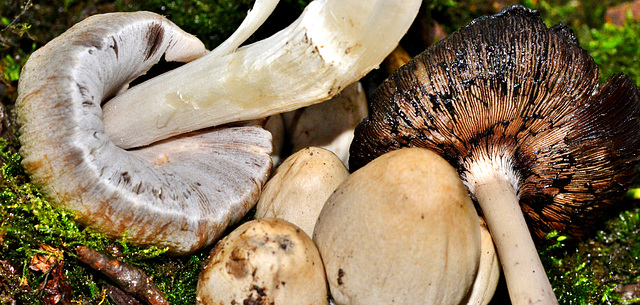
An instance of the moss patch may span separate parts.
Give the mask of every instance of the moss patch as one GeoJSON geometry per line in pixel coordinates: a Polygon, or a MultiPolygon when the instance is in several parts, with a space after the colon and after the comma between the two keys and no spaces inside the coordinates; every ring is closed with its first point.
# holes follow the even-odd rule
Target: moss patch
{"type": "Polygon", "coordinates": [[[545,267],[561,304],[631,304],[640,302],[640,294],[636,291],[640,284],[640,270],[637,266],[640,262],[640,208],[636,208],[622,212],[616,217],[606,222],[603,229],[597,231],[593,237],[576,245],[566,246],[570,241],[563,237],[556,234],[551,234],[547,237],[554,241],[553,245],[541,251],[545,267]]]}

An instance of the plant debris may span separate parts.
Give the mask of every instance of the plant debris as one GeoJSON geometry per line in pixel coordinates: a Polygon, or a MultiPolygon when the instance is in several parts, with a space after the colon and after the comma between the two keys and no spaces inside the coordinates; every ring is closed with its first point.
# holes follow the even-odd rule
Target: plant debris
{"type": "Polygon", "coordinates": [[[106,255],[84,246],[78,246],[77,251],[78,259],[105,275],[114,282],[126,292],[142,300],[151,305],[169,305],[164,293],[157,288],[153,283],[151,278],[146,275],[143,271],[128,264],[121,262],[106,255]]]}

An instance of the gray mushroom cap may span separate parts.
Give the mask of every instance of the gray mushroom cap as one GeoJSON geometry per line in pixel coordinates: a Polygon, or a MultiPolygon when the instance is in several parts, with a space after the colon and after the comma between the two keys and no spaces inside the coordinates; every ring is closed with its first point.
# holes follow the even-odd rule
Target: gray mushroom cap
{"type": "Polygon", "coordinates": [[[237,221],[254,205],[271,166],[271,135],[259,126],[233,126],[190,133],[139,149],[128,151],[116,147],[104,132],[101,103],[125,89],[129,82],[145,72],[161,59],[187,61],[200,57],[207,52],[201,42],[159,15],[147,12],[107,14],[91,17],[78,24],[33,54],[23,70],[16,107],[20,124],[23,164],[32,180],[54,204],[74,212],[81,223],[110,236],[126,236],[132,243],[165,247],[174,253],[188,253],[213,242],[229,224],[237,221]]]}

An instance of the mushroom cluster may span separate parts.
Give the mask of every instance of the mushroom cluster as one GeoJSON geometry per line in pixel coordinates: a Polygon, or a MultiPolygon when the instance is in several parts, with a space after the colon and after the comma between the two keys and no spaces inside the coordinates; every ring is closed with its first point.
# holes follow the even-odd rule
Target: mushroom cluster
{"type": "Polygon", "coordinates": [[[640,157],[640,107],[637,88],[629,78],[618,74],[600,85],[597,66],[587,52],[581,48],[570,30],[562,25],[547,28],[536,12],[514,5],[494,16],[480,18],[431,47],[401,68],[385,81],[372,96],[370,117],[358,126],[351,148],[350,169],[357,169],[384,153],[404,147],[423,147],[435,151],[456,167],[467,188],[480,207],[495,242],[513,304],[553,304],[557,301],[541,264],[528,228],[539,238],[552,230],[579,237],[608,209],[621,198],[633,180],[640,157]]]}
{"type": "Polygon", "coordinates": [[[55,205],[73,211],[81,223],[110,236],[126,236],[132,243],[165,247],[175,254],[189,253],[213,243],[229,225],[239,220],[255,203],[271,168],[271,135],[253,120],[326,100],[376,67],[397,44],[415,16],[421,1],[362,1],[318,0],[311,3],[294,23],[271,37],[247,46],[238,48],[268,16],[279,1],[259,0],[237,31],[217,49],[208,52],[197,38],[184,32],[164,17],[148,12],[104,14],[87,18],[34,53],[23,69],[16,106],[20,127],[23,163],[32,180],[55,205]],[[130,88],[129,84],[163,58],[189,63],[130,88]]]}
{"type": "MultiPolygon", "coordinates": [[[[327,286],[338,304],[432,303],[437,304],[487,304],[498,278],[492,235],[514,304],[552,304],[557,302],[539,259],[530,230],[539,238],[554,229],[577,237],[625,192],[640,161],[640,106],[638,90],[626,76],[616,76],[599,85],[597,66],[566,26],[547,28],[534,11],[515,5],[494,16],[480,18],[430,48],[394,73],[373,93],[370,116],[358,126],[349,152],[351,175],[336,155],[320,148],[302,149],[287,159],[262,190],[272,168],[272,136],[263,126],[267,117],[325,101],[345,89],[362,99],[364,94],[354,82],[377,65],[393,50],[415,16],[422,1],[315,0],[293,24],[263,41],[239,47],[271,13],[278,0],[259,0],[235,34],[218,48],[209,53],[200,41],[163,17],[149,12],[107,14],[88,18],[34,53],[23,69],[17,105],[23,163],[32,180],[54,204],[73,211],[81,223],[110,236],[125,236],[134,244],[164,246],[173,254],[191,253],[215,242],[231,224],[238,222],[259,200],[258,219],[241,225],[214,248],[199,285],[199,303],[232,303],[327,304],[327,286]],[[162,59],[189,63],[130,88],[129,84],[162,59]],[[472,203],[476,201],[491,233],[490,237],[472,203]]],[[[277,124],[297,126],[303,135],[337,126],[336,136],[353,126],[298,120],[306,114],[300,110],[278,118],[277,124]]],[[[359,106],[344,118],[357,119],[367,111],[359,106]]],[[[304,138],[295,149],[317,144],[304,138]]],[[[325,107],[312,110],[331,117],[325,107]]]]}

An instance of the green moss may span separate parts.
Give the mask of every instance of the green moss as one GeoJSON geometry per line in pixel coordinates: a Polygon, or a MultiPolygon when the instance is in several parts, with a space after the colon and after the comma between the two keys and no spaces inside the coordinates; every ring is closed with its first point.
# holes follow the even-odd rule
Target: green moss
{"type": "Polygon", "coordinates": [[[553,241],[551,245],[541,251],[541,256],[546,269],[561,304],[632,304],[633,300],[621,294],[620,290],[623,285],[637,285],[640,278],[640,271],[637,266],[640,258],[640,207],[631,210],[621,212],[617,217],[610,220],[591,238],[576,245],[565,245],[571,242],[564,237],[552,232],[547,238],[553,241]]]}
{"type": "Polygon", "coordinates": [[[606,24],[601,28],[591,29],[587,41],[583,45],[589,51],[596,62],[600,66],[601,77],[605,79],[615,74],[623,73],[635,80],[636,85],[640,85],[640,65],[637,64],[640,59],[640,23],[632,22],[626,22],[623,27],[611,24],[606,24]]]}

